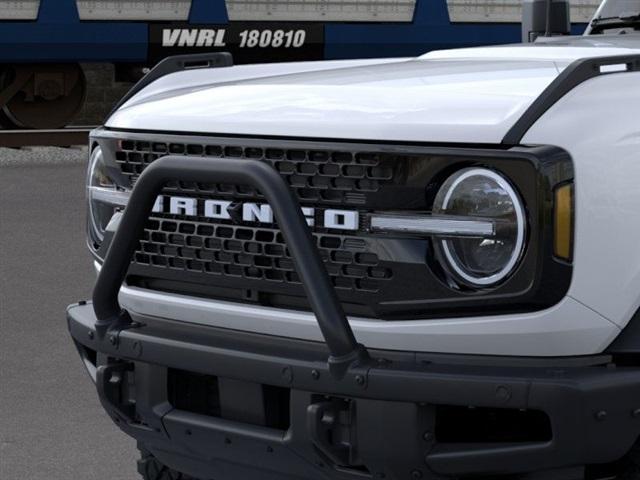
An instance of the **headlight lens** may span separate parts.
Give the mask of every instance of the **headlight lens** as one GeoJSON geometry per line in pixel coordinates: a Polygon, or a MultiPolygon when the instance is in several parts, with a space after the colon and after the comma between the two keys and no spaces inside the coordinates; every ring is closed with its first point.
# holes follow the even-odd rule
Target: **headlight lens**
{"type": "Polygon", "coordinates": [[[117,170],[110,168],[100,147],[96,147],[92,152],[90,157],[87,182],[87,193],[89,205],[89,221],[90,233],[95,241],[100,242],[104,239],[104,234],[108,224],[115,212],[122,209],[127,203],[129,196],[129,192],[125,191],[124,187],[118,185],[115,173],[117,170]]]}
{"type": "Polygon", "coordinates": [[[436,247],[447,271],[459,282],[472,287],[486,287],[494,285],[508,277],[514,270],[524,250],[526,228],[525,211],[520,197],[508,181],[501,175],[491,170],[483,168],[467,168],[459,171],[448,178],[437,193],[433,210],[434,214],[472,218],[480,218],[496,222],[493,235],[471,237],[467,236],[444,238],[436,240],[436,247]]]}

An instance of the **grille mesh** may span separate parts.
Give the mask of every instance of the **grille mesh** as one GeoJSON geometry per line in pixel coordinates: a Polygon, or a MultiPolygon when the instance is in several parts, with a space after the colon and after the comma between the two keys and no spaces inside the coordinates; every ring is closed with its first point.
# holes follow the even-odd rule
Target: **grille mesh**
{"type": "MultiPolygon", "coordinates": [[[[214,220],[204,217],[187,217],[165,213],[154,213],[148,222],[133,263],[143,266],[172,269],[225,277],[234,277],[262,281],[268,284],[300,284],[292,259],[279,229],[235,225],[225,220],[214,220]]],[[[366,204],[367,195],[377,192],[382,184],[391,180],[394,172],[392,168],[381,165],[377,154],[312,150],[149,142],[124,140],[120,141],[114,157],[122,172],[133,184],[146,167],[156,159],[168,154],[258,159],[269,163],[276,168],[304,205],[356,206],[366,204]]],[[[390,268],[381,264],[377,254],[368,251],[364,240],[352,235],[315,232],[313,236],[334,286],[339,289],[373,294],[379,290],[381,282],[389,280],[394,274],[390,268]]],[[[165,194],[206,198],[222,198],[242,200],[263,198],[259,192],[249,186],[175,181],[168,183],[164,190],[165,194]]]]}
{"type": "MultiPolygon", "coordinates": [[[[135,262],[141,264],[211,274],[296,284],[300,283],[289,252],[280,232],[274,229],[238,227],[184,220],[162,219],[155,217],[148,222],[141,244],[141,249],[136,253],[135,262]]],[[[363,251],[355,252],[344,249],[345,242],[351,242],[350,249],[357,249],[358,243],[342,236],[315,234],[314,238],[335,288],[352,289],[365,292],[377,292],[380,282],[391,278],[391,270],[381,266],[377,254],[364,251],[364,245],[360,245],[363,251]]]]}
{"type": "MultiPolygon", "coordinates": [[[[367,194],[377,192],[381,184],[393,178],[393,168],[380,165],[380,157],[376,154],[347,152],[302,150],[232,146],[122,141],[120,150],[116,152],[116,160],[124,174],[134,183],[145,167],[160,156],[171,154],[218,157],[259,159],[270,163],[281,175],[297,195],[301,201],[351,205],[361,205],[365,203],[367,194]]],[[[176,182],[168,186],[177,189],[205,193],[218,197],[261,197],[252,187],[234,185],[216,184],[204,184],[189,182],[176,182]]]]}

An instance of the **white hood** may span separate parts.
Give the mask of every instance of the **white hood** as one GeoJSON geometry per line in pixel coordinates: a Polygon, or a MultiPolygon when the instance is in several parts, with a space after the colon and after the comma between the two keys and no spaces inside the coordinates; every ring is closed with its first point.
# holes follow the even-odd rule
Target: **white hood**
{"type": "Polygon", "coordinates": [[[109,119],[107,126],[111,128],[178,132],[314,138],[431,142],[500,143],[506,133],[528,107],[571,61],[579,58],[628,54],[640,51],[620,48],[514,46],[469,49],[435,52],[413,60],[402,59],[243,66],[218,69],[186,71],[166,76],[137,94],[109,119]]]}

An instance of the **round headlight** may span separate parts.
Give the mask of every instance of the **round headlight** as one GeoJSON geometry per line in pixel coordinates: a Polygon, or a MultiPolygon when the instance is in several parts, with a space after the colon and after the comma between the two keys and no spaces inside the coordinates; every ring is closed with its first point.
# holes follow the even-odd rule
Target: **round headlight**
{"type": "Polygon", "coordinates": [[[434,214],[470,218],[480,218],[493,222],[495,227],[492,235],[455,237],[436,239],[436,246],[446,269],[457,281],[472,287],[485,287],[495,285],[510,275],[518,264],[524,250],[526,224],[524,207],[518,194],[508,181],[501,175],[491,170],[483,168],[467,168],[459,171],[448,178],[437,193],[433,209],[434,214]]]}
{"type": "Polygon", "coordinates": [[[104,234],[107,227],[114,214],[118,209],[122,209],[127,203],[129,195],[123,188],[118,186],[110,169],[106,161],[101,148],[97,146],[91,153],[89,164],[87,182],[87,192],[89,207],[89,220],[90,232],[95,241],[100,242],[104,239],[104,234]]]}

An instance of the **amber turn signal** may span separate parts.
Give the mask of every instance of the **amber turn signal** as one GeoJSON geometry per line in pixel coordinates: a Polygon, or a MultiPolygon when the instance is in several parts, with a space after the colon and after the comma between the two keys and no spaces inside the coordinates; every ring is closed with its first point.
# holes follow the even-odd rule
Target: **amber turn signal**
{"type": "Polygon", "coordinates": [[[574,203],[573,199],[574,191],[573,184],[566,184],[557,188],[555,192],[554,227],[554,255],[564,260],[571,261],[573,253],[573,232],[574,214],[573,209],[574,203]]]}

